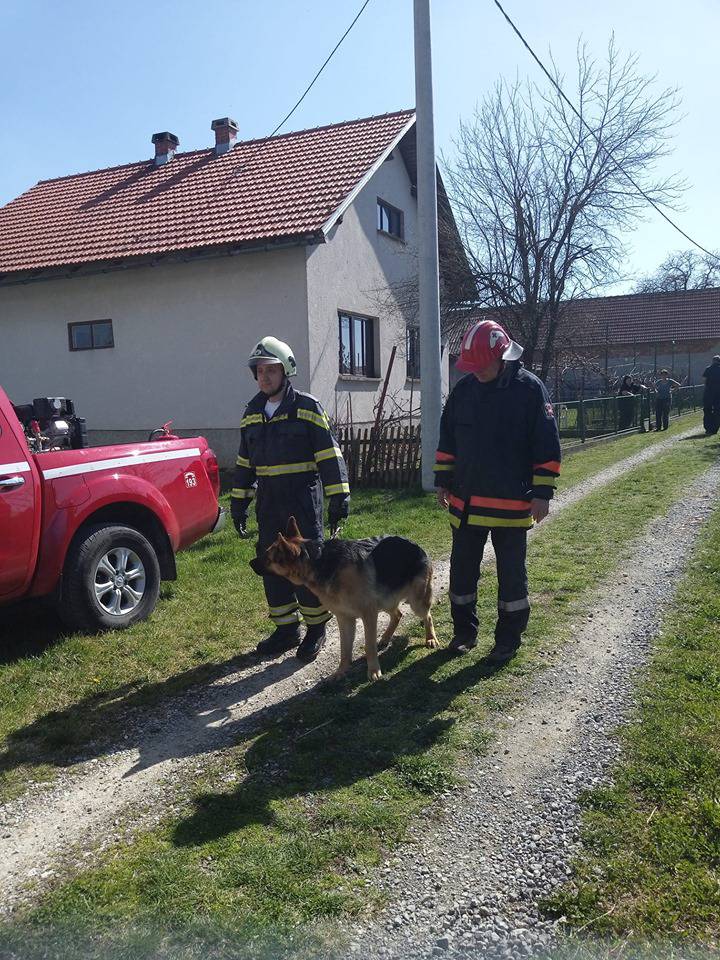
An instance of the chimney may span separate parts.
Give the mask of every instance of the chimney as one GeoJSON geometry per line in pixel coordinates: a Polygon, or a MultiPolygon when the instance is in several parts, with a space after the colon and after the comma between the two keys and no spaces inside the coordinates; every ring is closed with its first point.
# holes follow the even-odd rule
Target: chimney
{"type": "Polygon", "coordinates": [[[160,166],[164,165],[172,159],[179,144],[179,138],[170,132],[165,131],[153,134],[152,138],[152,142],[155,146],[155,165],[160,166]]]}
{"type": "Polygon", "coordinates": [[[221,156],[234,148],[237,137],[238,125],[232,118],[225,117],[212,121],[211,128],[215,133],[216,140],[215,145],[215,152],[217,156],[221,156]]]}

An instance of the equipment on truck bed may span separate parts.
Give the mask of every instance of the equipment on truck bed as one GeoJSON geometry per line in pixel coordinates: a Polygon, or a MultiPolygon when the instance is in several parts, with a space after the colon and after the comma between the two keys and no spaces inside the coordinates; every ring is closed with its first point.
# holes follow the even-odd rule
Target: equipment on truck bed
{"type": "Polygon", "coordinates": [[[36,453],[67,449],[80,449],[88,446],[86,420],[76,416],[73,401],[63,397],[43,397],[34,399],[32,403],[17,405],[13,404],[13,408],[22,426],[30,451],[36,453]]]}

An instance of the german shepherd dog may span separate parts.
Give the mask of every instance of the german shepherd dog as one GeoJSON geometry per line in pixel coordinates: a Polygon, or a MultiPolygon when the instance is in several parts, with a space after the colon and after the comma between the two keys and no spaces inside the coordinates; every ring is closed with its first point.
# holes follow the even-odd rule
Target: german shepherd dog
{"type": "Polygon", "coordinates": [[[323,542],[303,540],[295,519],[290,517],[285,536],[281,533],[265,553],[249,563],[257,574],[273,573],[311,590],[325,607],[337,616],[341,645],[340,665],[331,679],[340,680],[350,670],[357,618],[363,620],[368,678],[374,681],[382,676],[377,652],[388,645],[402,617],[399,605],[404,600],[424,622],[426,647],[435,648],[438,644],[430,611],[432,600],[432,563],[423,549],[414,542],[397,535],[355,540],[334,539],[323,542]],[[390,613],[390,621],[378,644],[377,624],[379,611],[390,613]]]}

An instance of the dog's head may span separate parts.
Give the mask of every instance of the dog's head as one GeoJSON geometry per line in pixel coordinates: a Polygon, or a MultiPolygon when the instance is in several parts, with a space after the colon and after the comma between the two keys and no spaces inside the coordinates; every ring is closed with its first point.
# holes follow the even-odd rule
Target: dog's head
{"type": "Polygon", "coordinates": [[[289,580],[296,585],[302,585],[307,581],[305,563],[308,558],[308,553],[306,549],[295,518],[293,516],[289,518],[285,535],[279,533],[277,538],[266,551],[250,561],[250,566],[257,575],[275,574],[289,580]]]}

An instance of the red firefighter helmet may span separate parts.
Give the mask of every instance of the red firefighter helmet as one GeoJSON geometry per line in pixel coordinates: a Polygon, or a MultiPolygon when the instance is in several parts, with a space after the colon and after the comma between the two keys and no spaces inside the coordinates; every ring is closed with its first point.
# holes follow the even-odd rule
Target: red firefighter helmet
{"type": "Polygon", "coordinates": [[[456,368],[462,372],[479,372],[491,365],[494,360],[512,360],[519,359],[523,352],[523,347],[511,339],[505,329],[497,322],[490,320],[483,320],[475,323],[465,333],[462,340],[460,357],[456,363],[456,368]]]}

